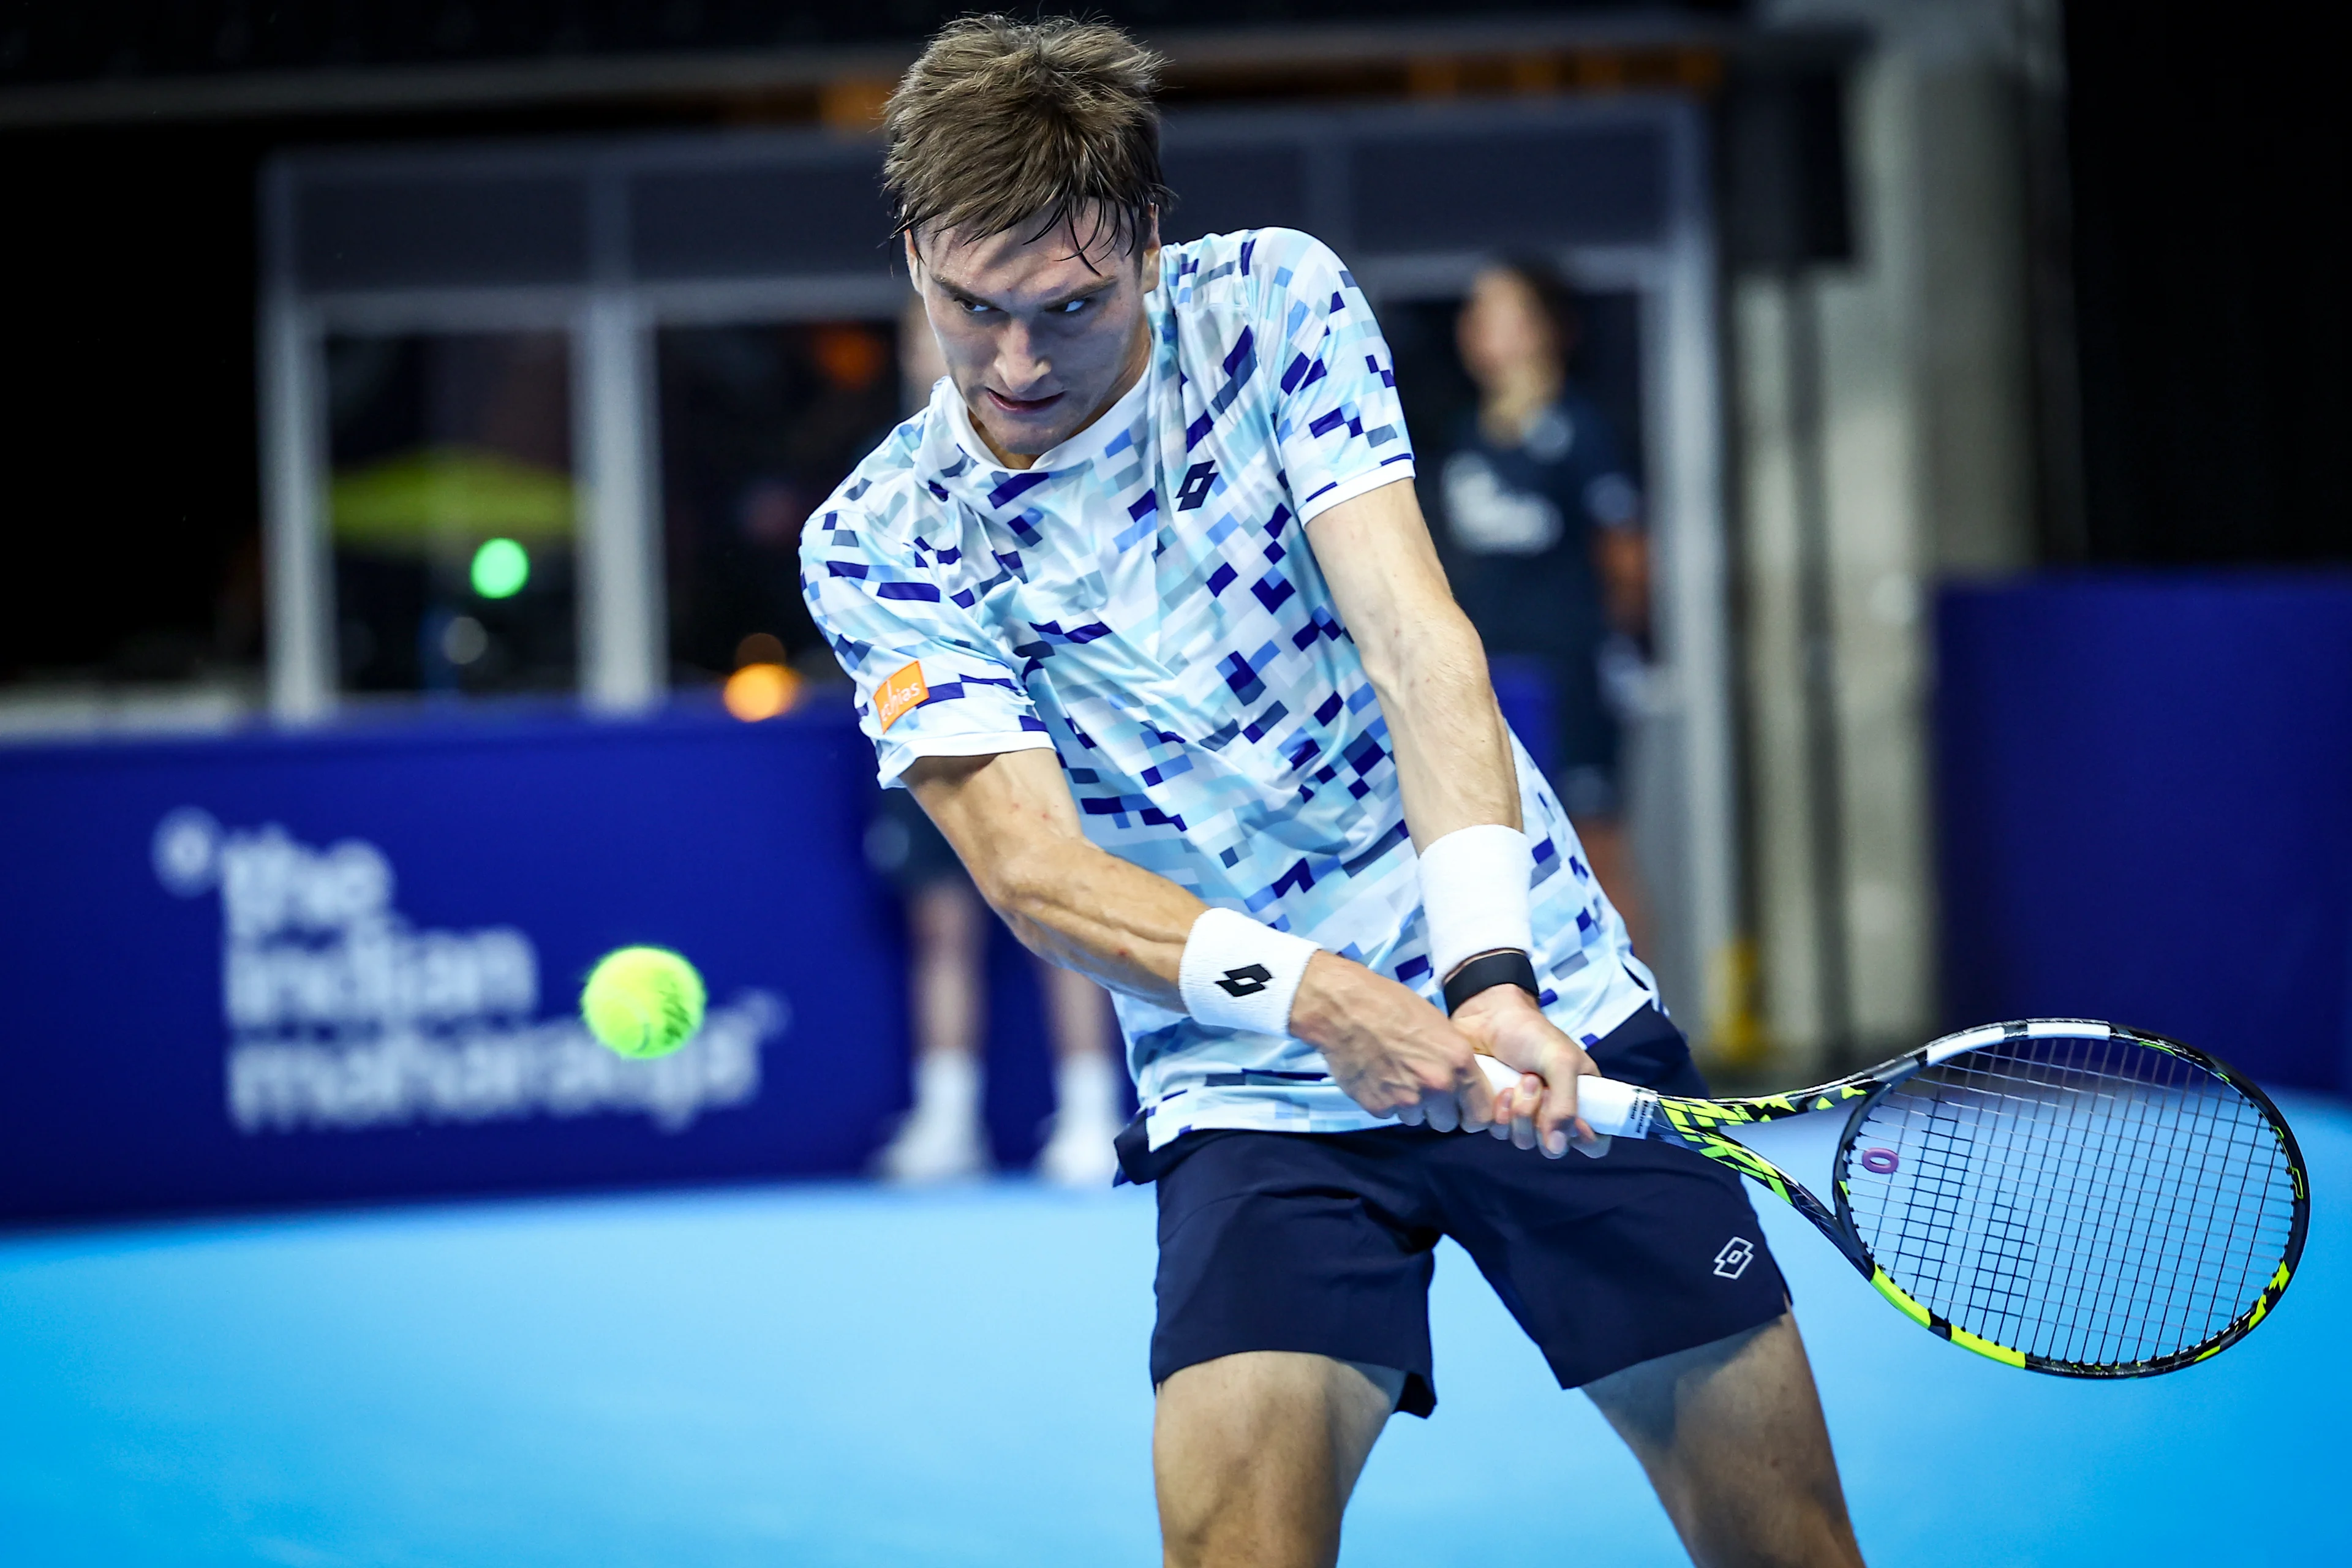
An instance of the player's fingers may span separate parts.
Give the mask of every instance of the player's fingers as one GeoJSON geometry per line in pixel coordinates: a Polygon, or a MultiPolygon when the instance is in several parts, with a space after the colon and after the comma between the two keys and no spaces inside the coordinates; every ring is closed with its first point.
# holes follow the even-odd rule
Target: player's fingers
{"type": "Polygon", "coordinates": [[[1484,1128],[1489,1136],[1507,1140],[1515,1103],[1516,1085],[1505,1086],[1490,1084],[1490,1102],[1491,1117],[1484,1128]]]}
{"type": "Polygon", "coordinates": [[[1542,1079],[1535,1074],[1524,1074],[1515,1095],[1514,1116],[1509,1126],[1509,1136],[1515,1146],[1522,1150],[1534,1149],[1537,1142],[1535,1116],[1541,1105],[1545,1087],[1542,1079]]]}
{"type": "Polygon", "coordinates": [[[1451,1090],[1435,1090],[1426,1094],[1422,1102],[1428,1124],[1436,1131],[1449,1132],[1458,1131],[1463,1121],[1454,1092],[1451,1090]]]}
{"type": "MultiPolygon", "coordinates": [[[[1511,1112],[1515,1082],[1507,1084],[1497,1081],[1495,1071],[1500,1065],[1494,1058],[1482,1055],[1473,1058],[1473,1075],[1481,1080],[1487,1091],[1486,1114],[1476,1126],[1491,1134],[1499,1127],[1506,1127],[1511,1112]]],[[[1465,1090],[1457,1096],[1468,1110],[1469,1098],[1465,1090]]]]}
{"type": "Polygon", "coordinates": [[[1421,1101],[1414,1100],[1403,1103],[1395,1108],[1392,1113],[1402,1124],[1412,1126],[1422,1125],[1424,1120],[1424,1111],[1421,1101]]]}
{"type": "Polygon", "coordinates": [[[1499,1141],[1512,1141],[1515,1128],[1527,1113],[1521,1080],[1515,1080],[1509,1083],[1493,1086],[1493,1120],[1487,1128],[1489,1134],[1499,1141]]]}
{"type": "Polygon", "coordinates": [[[1576,1074],[1561,1073],[1556,1081],[1549,1082],[1538,1124],[1541,1152],[1549,1158],[1558,1159],[1566,1154],[1572,1140],[1591,1138],[1591,1130],[1577,1117],[1576,1074]]]}
{"type": "Polygon", "coordinates": [[[1462,1130],[1473,1131],[1486,1131],[1507,1117],[1507,1112],[1501,1101],[1501,1096],[1474,1056],[1461,1064],[1456,1072],[1454,1098],[1459,1111],[1462,1130]]]}

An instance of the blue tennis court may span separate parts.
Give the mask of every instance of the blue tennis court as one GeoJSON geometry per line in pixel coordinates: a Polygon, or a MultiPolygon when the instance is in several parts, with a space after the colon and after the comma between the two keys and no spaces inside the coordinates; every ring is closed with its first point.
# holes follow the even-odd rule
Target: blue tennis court
{"type": "MultiPolygon", "coordinates": [[[[0,1246],[0,1557],[13,1564],[538,1565],[1113,1564],[1157,1561],[1148,1457],[1151,1402],[1143,1373],[1153,1249],[1150,1199],[1129,1191],[1084,1199],[1005,1184],[921,1197],[836,1184],[486,1204],[18,1236],[0,1246]]],[[[1880,1304],[1797,1219],[1768,1205],[1763,1218],[1796,1287],[1864,1548],[1874,1563],[1968,1565],[2336,1563],[2352,1560],[2352,1524],[2329,1479],[2343,1446],[2334,1418],[2352,1387],[2334,1331],[2352,1311],[2351,1250],[2335,1219],[2352,1200],[2352,1114],[2334,1100],[2288,1100],[2314,1174],[2315,1224],[2302,1275],[2273,1321],[2211,1364],[2149,1383],[2094,1385],[2015,1373],[1931,1340],[1880,1304]]],[[[1623,1565],[1684,1560],[1635,1468],[1581,1398],[1561,1395],[1464,1258],[1450,1249],[1437,1277],[1438,1415],[1393,1422],[1360,1489],[1342,1561],[1352,1566],[1557,1563],[1580,1551],[1623,1565]],[[1493,1533],[1499,1499],[1517,1500],[1524,1535],[1493,1533]]]]}

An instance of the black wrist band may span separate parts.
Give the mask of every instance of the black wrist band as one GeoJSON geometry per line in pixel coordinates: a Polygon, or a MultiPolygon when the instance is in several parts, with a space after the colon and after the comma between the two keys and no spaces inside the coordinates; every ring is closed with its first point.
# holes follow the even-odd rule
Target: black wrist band
{"type": "Polygon", "coordinates": [[[1475,995],[1497,985],[1515,984],[1533,998],[1538,995],[1537,977],[1528,952],[1506,949],[1477,955],[1463,963],[1443,984],[1443,997],[1449,1016],[1475,995]]]}

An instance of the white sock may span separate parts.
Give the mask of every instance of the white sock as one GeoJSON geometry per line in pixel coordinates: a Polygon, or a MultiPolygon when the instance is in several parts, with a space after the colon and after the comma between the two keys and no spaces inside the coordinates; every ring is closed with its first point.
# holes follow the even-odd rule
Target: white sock
{"type": "Polygon", "coordinates": [[[922,1120],[970,1123],[978,1120],[982,1084],[982,1069],[975,1054],[945,1050],[925,1053],[916,1061],[914,1077],[915,1095],[914,1116],[922,1120]]]}
{"type": "Polygon", "coordinates": [[[1113,1065],[1107,1054],[1087,1051],[1059,1058],[1056,1067],[1056,1111],[1062,1123],[1116,1127],[1122,1120],[1122,1100],[1113,1065]]]}

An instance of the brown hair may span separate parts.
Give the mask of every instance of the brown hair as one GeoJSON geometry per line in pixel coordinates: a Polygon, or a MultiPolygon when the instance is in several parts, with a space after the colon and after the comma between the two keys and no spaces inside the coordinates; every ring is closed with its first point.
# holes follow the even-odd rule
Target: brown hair
{"type": "Polygon", "coordinates": [[[1135,247],[1150,234],[1151,209],[1166,210],[1173,198],[1161,182],[1158,113],[1153,100],[1162,58],[1109,25],[1054,16],[1028,24],[988,14],[961,19],[944,26],[902,79],[886,110],[885,187],[894,204],[898,233],[953,227],[992,237],[1034,219],[1036,238],[1066,224],[1081,255],[1107,234],[1122,248],[1135,247]],[[1077,233],[1082,217],[1093,226],[1083,240],[1077,233]]]}
{"type": "Polygon", "coordinates": [[[1530,254],[1515,254],[1493,258],[1486,265],[1492,269],[1514,277],[1528,290],[1551,332],[1551,349],[1563,372],[1572,369],[1577,349],[1581,346],[1582,308],[1578,292],[1556,266],[1548,259],[1530,254]]]}

